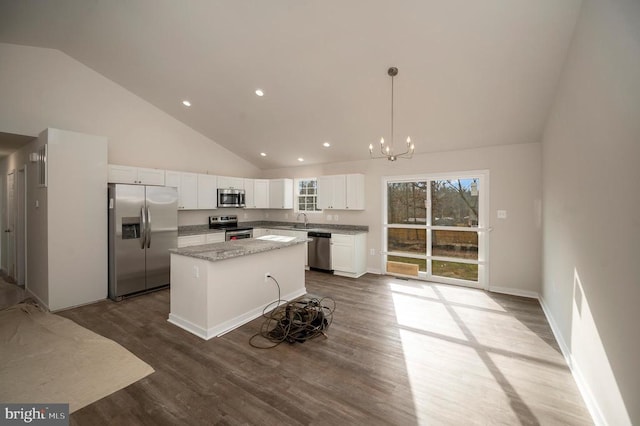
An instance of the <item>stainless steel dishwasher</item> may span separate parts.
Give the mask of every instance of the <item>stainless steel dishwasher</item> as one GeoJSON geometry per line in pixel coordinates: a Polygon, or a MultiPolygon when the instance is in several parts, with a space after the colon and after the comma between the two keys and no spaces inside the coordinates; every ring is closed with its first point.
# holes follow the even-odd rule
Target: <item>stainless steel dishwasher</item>
{"type": "Polygon", "coordinates": [[[332,272],[331,265],[331,233],[323,232],[308,232],[308,237],[311,241],[308,242],[308,258],[309,268],[312,269],[332,272]]]}

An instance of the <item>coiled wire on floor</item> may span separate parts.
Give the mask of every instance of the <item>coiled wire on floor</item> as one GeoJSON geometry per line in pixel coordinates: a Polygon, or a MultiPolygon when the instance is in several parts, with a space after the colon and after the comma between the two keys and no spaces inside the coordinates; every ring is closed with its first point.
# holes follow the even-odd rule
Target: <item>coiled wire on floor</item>
{"type": "Polygon", "coordinates": [[[268,275],[276,284],[278,292],[278,299],[265,306],[262,315],[265,319],[259,333],[254,334],[249,340],[249,344],[253,347],[261,349],[268,349],[276,347],[282,342],[295,343],[302,343],[320,336],[327,336],[326,332],[332,322],[335,305],[335,300],[329,297],[317,298],[304,298],[293,301],[282,300],[280,286],[275,277],[268,275]],[[258,336],[271,343],[267,345],[258,345],[255,341],[258,336]]]}

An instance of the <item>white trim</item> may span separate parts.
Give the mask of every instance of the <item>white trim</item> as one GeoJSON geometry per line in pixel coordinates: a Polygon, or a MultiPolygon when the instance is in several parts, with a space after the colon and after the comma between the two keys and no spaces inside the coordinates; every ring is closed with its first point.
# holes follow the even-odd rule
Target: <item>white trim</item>
{"type": "Polygon", "coordinates": [[[539,299],[539,295],[538,292],[531,291],[507,287],[493,286],[489,286],[488,291],[498,293],[516,296],[530,298],[535,299],[539,299]]]}
{"type": "Polygon", "coordinates": [[[34,293],[28,288],[25,287],[25,291],[30,295],[30,297],[34,298],[38,304],[39,305],[45,309],[46,311],[50,312],[50,310],[49,306],[45,303],[34,293]]]}
{"type": "Polygon", "coordinates": [[[547,320],[563,355],[566,361],[587,408],[596,426],[607,426],[608,424],[595,398],[592,393],[588,384],[584,378],[584,376],[573,358],[571,351],[563,338],[559,328],[554,320],[549,308],[541,296],[538,299],[547,320]]]}
{"type": "Polygon", "coordinates": [[[382,275],[382,273],[380,269],[378,268],[367,268],[367,273],[377,274],[378,275],[382,275]]]}
{"type": "MultiPolygon", "coordinates": [[[[206,329],[174,314],[170,313],[167,321],[205,340],[221,336],[263,315],[264,307],[258,307],[245,313],[230,319],[213,327],[206,329]]],[[[306,287],[283,296],[281,303],[277,306],[283,305],[288,300],[293,300],[306,294],[306,287]]]]}

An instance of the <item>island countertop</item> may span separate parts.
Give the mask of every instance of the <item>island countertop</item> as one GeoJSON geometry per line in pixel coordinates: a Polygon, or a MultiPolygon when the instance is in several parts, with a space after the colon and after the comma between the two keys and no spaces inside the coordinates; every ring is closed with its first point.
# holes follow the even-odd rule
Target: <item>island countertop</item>
{"type": "Polygon", "coordinates": [[[174,254],[197,258],[214,262],[237,257],[274,250],[298,244],[303,244],[309,241],[305,238],[300,238],[276,236],[271,235],[254,239],[243,239],[203,245],[191,246],[182,248],[170,249],[169,251],[174,254]]]}

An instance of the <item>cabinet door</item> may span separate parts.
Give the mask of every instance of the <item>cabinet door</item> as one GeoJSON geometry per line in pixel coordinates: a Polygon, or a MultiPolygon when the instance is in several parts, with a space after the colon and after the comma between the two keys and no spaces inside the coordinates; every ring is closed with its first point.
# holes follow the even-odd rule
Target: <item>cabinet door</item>
{"type": "Polygon", "coordinates": [[[218,188],[244,189],[244,178],[231,177],[219,176],[218,179],[218,188]]]}
{"type": "Polygon", "coordinates": [[[137,178],[137,168],[127,166],[123,166],[108,164],[108,183],[115,183],[136,184],[138,179],[137,178]]]}
{"type": "Polygon", "coordinates": [[[355,271],[354,242],[353,237],[348,235],[339,235],[333,234],[331,240],[331,249],[332,269],[338,271],[354,273],[355,271]]]}
{"type": "Polygon", "coordinates": [[[269,208],[269,181],[265,179],[255,179],[254,182],[254,202],[255,208],[269,208]]]}
{"type": "Polygon", "coordinates": [[[253,238],[257,238],[263,236],[268,235],[268,230],[263,228],[254,228],[253,231],[253,238]]]}
{"type": "Polygon", "coordinates": [[[355,210],[365,210],[365,195],[364,174],[350,174],[346,176],[346,209],[355,210]]]}
{"type": "Polygon", "coordinates": [[[324,210],[331,208],[333,193],[333,180],[331,176],[322,176],[317,178],[317,204],[319,209],[324,210]]]}
{"type": "Polygon", "coordinates": [[[255,202],[254,181],[253,179],[244,179],[245,201],[245,209],[252,209],[256,208],[255,202]]]}
{"type": "Polygon", "coordinates": [[[205,244],[205,235],[193,235],[189,236],[182,236],[177,238],[177,244],[178,248],[186,247],[205,244]]]}
{"type": "Polygon", "coordinates": [[[138,168],[137,173],[138,183],[149,185],[156,185],[165,186],[165,170],[158,169],[142,168],[138,168]]]}
{"type": "Polygon", "coordinates": [[[198,209],[217,209],[217,187],[216,183],[217,181],[216,176],[211,175],[197,174],[197,205],[198,209]]]}
{"type": "Polygon", "coordinates": [[[180,200],[180,204],[183,209],[188,209],[192,210],[198,208],[198,187],[197,174],[193,173],[182,173],[181,176],[179,196],[180,200]]]}
{"type": "Polygon", "coordinates": [[[318,178],[318,206],[322,209],[346,209],[346,175],[334,175],[332,176],[323,176],[318,178]]]}
{"type": "Polygon", "coordinates": [[[191,173],[184,173],[173,171],[166,171],[165,186],[170,186],[178,188],[178,210],[191,209],[198,209],[198,201],[197,174],[191,173]]]}
{"type": "Polygon", "coordinates": [[[225,233],[223,232],[215,232],[217,233],[212,233],[206,234],[205,240],[206,244],[224,242],[225,240],[225,233]]]}
{"type": "Polygon", "coordinates": [[[333,186],[332,209],[346,209],[346,175],[334,175],[332,180],[333,186]]]}
{"type": "Polygon", "coordinates": [[[275,179],[269,181],[269,208],[276,209],[289,209],[293,208],[293,179],[275,179]]]}

